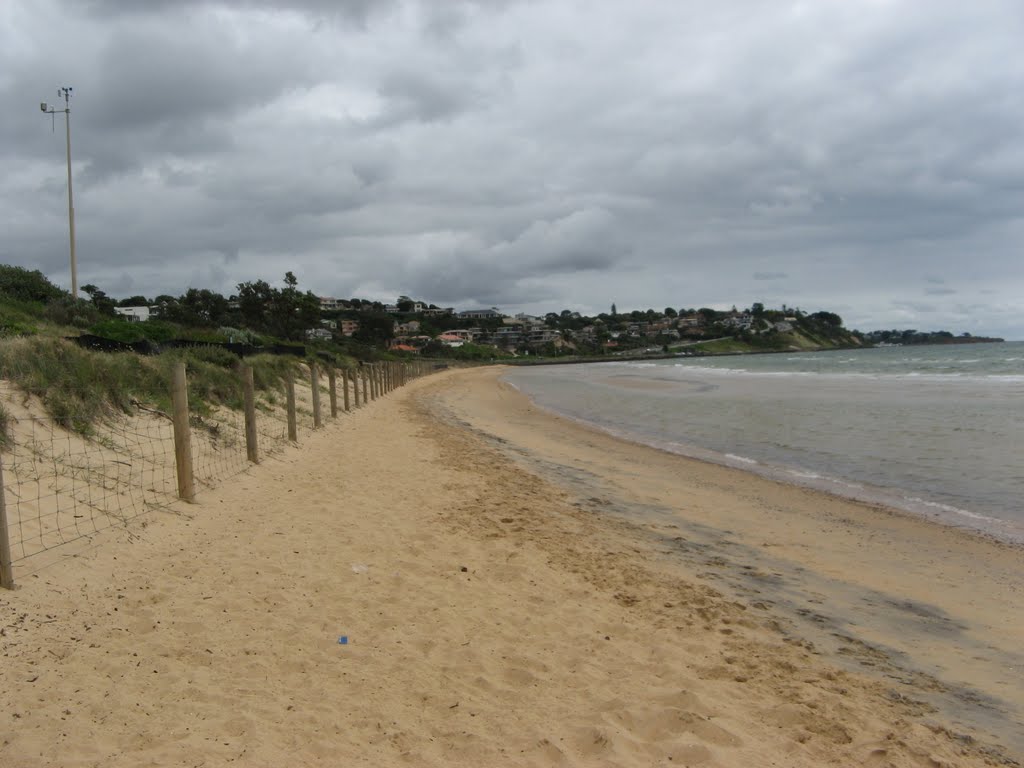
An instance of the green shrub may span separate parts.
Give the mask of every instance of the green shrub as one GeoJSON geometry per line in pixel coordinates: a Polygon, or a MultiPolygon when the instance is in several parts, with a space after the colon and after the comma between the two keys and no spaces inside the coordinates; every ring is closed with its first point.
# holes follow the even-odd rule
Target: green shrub
{"type": "Polygon", "coordinates": [[[53,284],[39,270],[30,270],[20,267],[8,265],[0,265],[0,294],[7,297],[22,301],[46,303],[52,300],[60,299],[67,296],[67,292],[53,284]]]}
{"type": "Polygon", "coordinates": [[[71,326],[84,329],[98,322],[105,316],[89,302],[80,300],[77,301],[66,295],[47,303],[43,311],[43,318],[58,325],[71,326]]]}
{"type": "Polygon", "coordinates": [[[253,332],[247,329],[241,329],[230,327],[222,327],[218,329],[218,333],[225,338],[228,343],[245,344],[257,346],[261,343],[260,337],[253,332]]]}
{"type": "Polygon", "coordinates": [[[0,305],[0,337],[11,337],[35,335],[38,331],[37,320],[42,311],[41,305],[30,308],[24,306],[22,302],[7,301],[0,305]]]}
{"type": "Polygon", "coordinates": [[[127,343],[147,340],[159,343],[176,338],[179,334],[179,329],[176,325],[162,321],[154,320],[140,322],[116,318],[110,318],[96,322],[88,328],[89,332],[97,336],[127,343]]]}
{"type": "Polygon", "coordinates": [[[177,338],[194,341],[215,343],[219,344],[226,343],[230,340],[221,331],[208,328],[182,328],[178,334],[177,338]]]}

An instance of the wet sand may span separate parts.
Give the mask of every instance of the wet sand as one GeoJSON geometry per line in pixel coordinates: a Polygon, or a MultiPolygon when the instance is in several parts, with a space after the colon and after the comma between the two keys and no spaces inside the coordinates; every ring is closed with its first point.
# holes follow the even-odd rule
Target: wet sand
{"type": "Polygon", "coordinates": [[[23,580],[22,590],[0,595],[0,684],[5,692],[0,760],[3,765],[403,765],[626,766],[1011,765],[1021,758],[1022,688],[1018,652],[1022,616],[1020,551],[928,523],[630,444],[552,417],[497,380],[498,368],[429,376],[331,424],[301,445],[200,496],[200,504],[157,514],[23,580]]]}

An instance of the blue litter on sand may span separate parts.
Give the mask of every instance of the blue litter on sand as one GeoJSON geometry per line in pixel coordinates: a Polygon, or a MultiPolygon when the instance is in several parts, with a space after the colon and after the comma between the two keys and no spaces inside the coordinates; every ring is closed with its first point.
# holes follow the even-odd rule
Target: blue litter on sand
{"type": "Polygon", "coordinates": [[[342,636],[338,638],[338,644],[345,645],[349,644],[348,643],[348,636],[342,636]]]}

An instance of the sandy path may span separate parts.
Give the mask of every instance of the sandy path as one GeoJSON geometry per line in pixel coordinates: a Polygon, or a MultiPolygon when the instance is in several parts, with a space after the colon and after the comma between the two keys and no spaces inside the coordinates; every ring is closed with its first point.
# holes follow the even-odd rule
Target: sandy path
{"type": "MultiPolygon", "coordinates": [[[[19,592],[0,594],[0,681],[5,703],[0,718],[0,765],[623,765],[1000,765],[986,744],[952,737],[927,709],[870,676],[842,670],[779,625],[773,608],[722,595],[724,586],[689,572],[643,524],[608,514],[595,494],[605,480],[584,475],[549,483],[543,451],[557,447],[530,425],[530,408],[490,381],[493,372],[450,372],[415,382],[306,439],[302,445],[219,487],[179,514],[153,514],[147,525],[28,578],[19,592]],[[431,417],[437,409],[484,426],[513,425],[532,438],[519,467],[478,432],[431,417]]],[[[646,484],[648,454],[622,446],[618,491],[639,505],[658,500],[646,484]]],[[[567,447],[585,459],[606,451],[598,436],[575,434],[567,447]]]]}

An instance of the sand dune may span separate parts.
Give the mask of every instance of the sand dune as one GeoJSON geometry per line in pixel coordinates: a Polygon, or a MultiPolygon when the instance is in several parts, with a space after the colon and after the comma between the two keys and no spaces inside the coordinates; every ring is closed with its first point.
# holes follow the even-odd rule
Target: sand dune
{"type": "MultiPolygon", "coordinates": [[[[792,620],[769,567],[801,559],[809,574],[847,567],[875,533],[838,522],[851,512],[837,500],[733,473],[728,477],[550,419],[483,370],[450,372],[422,379],[340,420],[240,476],[201,493],[199,504],[156,513],[23,580],[17,593],[0,593],[0,683],[6,695],[0,730],[0,764],[13,766],[222,765],[627,766],[1010,765],[1015,748],[1005,734],[962,723],[926,699],[926,673],[900,684],[859,663],[877,653],[876,668],[904,669],[857,635],[823,650],[792,620]],[[762,542],[778,561],[739,562],[745,531],[731,523],[760,509],[790,521],[791,538],[772,528],[762,542]],[[803,532],[808,504],[820,507],[833,531],[803,532]],[[732,535],[715,546],[713,516],[720,512],[732,535]],[[802,546],[806,538],[822,544],[814,553],[802,546]],[[762,570],[738,580],[745,564],[762,570]]],[[[1011,553],[986,549],[999,582],[969,616],[974,639],[1002,648],[1021,613],[1011,602],[984,626],[982,612],[1020,588],[1011,553]]],[[[908,580],[907,600],[918,600],[918,562],[911,554],[871,577],[876,594],[908,580]]],[[[942,539],[954,570],[986,544],[959,535],[942,539]]]]}

